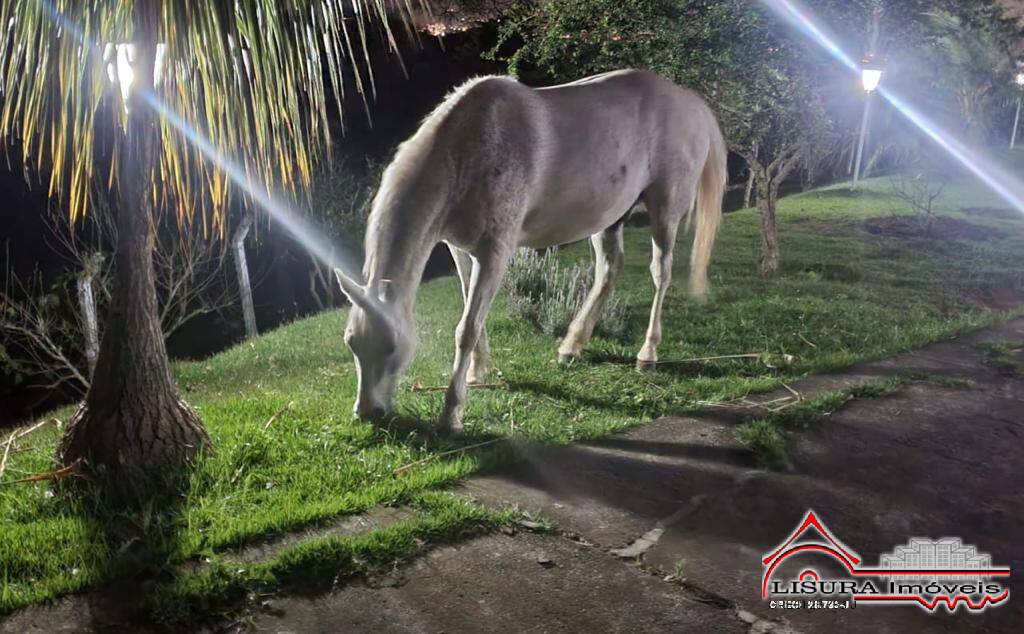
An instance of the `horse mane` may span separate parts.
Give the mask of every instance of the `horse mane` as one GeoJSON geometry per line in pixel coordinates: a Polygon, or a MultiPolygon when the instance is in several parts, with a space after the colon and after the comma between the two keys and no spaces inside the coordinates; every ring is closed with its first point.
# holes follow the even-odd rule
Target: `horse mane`
{"type": "Polygon", "coordinates": [[[408,139],[399,145],[392,160],[384,172],[368,218],[366,237],[366,269],[363,274],[369,274],[369,266],[381,241],[392,233],[393,212],[396,208],[395,201],[403,196],[413,186],[423,164],[428,161],[442,125],[455,108],[472,89],[483,82],[499,79],[509,81],[516,80],[500,75],[485,75],[470,79],[454,89],[424,118],[416,132],[408,139]]]}

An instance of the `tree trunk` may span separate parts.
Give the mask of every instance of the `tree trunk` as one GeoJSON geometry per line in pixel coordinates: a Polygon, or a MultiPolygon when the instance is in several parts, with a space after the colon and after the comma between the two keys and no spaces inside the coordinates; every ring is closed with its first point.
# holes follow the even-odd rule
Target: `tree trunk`
{"type": "MultiPolygon", "coordinates": [[[[158,315],[152,256],[156,234],[148,194],[158,135],[154,113],[133,91],[118,185],[118,238],[114,258],[114,289],[92,384],[80,409],[74,414],[58,447],[57,460],[64,466],[78,465],[78,472],[95,479],[118,502],[139,502],[161,492],[174,491],[185,465],[202,449],[209,446],[209,439],[196,413],[180,397],[172,378],[158,315]]],[[[158,13],[148,4],[140,1],[136,5],[136,57],[133,87],[152,86],[158,13]]]]}
{"type": "Polygon", "coordinates": [[[309,289],[310,294],[317,306],[319,312],[325,311],[325,305],[321,297],[317,287],[318,273],[319,272],[317,263],[314,260],[313,267],[308,271],[309,289]]]}
{"type": "Polygon", "coordinates": [[[751,207],[753,191],[754,191],[755,180],[755,172],[751,168],[746,186],[744,198],[743,208],[746,209],[751,207]]]}
{"type": "MultiPolygon", "coordinates": [[[[752,201],[752,196],[754,192],[756,180],[756,170],[754,165],[748,165],[749,175],[746,187],[743,206],[744,209],[751,207],[752,201]]],[[[758,151],[758,143],[754,142],[752,149],[752,156],[756,158],[758,151]]]]}
{"type": "Polygon", "coordinates": [[[246,212],[232,239],[232,245],[240,296],[247,339],[257,337],[258,333],[255,317],[251,283],[248,269],[244,243],[254,221],[254,215],[250,212],[246,212]]]}
{"type": "Polygon", "coordinates": [[[763,277],[767,279],[775,276],[779,272],[781,259],[776,218],[776,206],[778,194],[778,187],[774,184],[767,184],[761,183],[758,188],[758,206],[761,219],[761,251],[760,270],[763,277]]]}

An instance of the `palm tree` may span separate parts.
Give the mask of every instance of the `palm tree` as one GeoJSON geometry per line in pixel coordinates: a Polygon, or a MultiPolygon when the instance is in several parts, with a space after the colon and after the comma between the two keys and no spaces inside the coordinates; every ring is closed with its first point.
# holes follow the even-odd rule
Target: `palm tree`
{"type": "Polygon", "coordinates": [[[116,499],[142,499],[173,481],[210,440],[196,412],[182,399],[171,375],[158,317],[153,273],[154,219],[159,214],[175,214],[180,222],[202,222],[210,231],[226,232],[227,205],[234,191],[250,202],[254,198],[209,157],[209,147],[235,160],[257,190],[294,194],[307,188],[316,164],[326,158],[331,141],[329,113],[342,110],[345,73],[350,73],[366,104],[364,88],[373,88],[365,37],[373,26],[395,47],[384,0],[240,0],[217,2],[178,0],[6,0],[0,4],[0,84],[0,132],[75,219],[86,214],[104,196],[118,212],[115,288],[90,391],[68,426],[57,452],[57,461],[101,482],[116,499]],[[196,139],[208,144],[205,156],[196,139]]]}

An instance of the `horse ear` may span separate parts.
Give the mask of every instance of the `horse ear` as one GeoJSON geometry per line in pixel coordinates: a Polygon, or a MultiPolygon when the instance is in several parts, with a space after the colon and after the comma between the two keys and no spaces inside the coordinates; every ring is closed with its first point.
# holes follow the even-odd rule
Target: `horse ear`
{"type": "Polygon", "coordinates": [[[367,292],[365,288],[355,280],[346,275],[342,270],[335,268],[334,273],[342,291],[353,305],[358,306],[369,316],[390,325],[391,320],[382,303],[367,292]]]}

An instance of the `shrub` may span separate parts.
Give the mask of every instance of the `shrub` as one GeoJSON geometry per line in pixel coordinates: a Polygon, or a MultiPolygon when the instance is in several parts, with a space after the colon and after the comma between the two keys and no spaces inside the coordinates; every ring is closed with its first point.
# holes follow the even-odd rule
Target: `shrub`
{"type": "MultiPolygon", "coordinates": [[[[510,262],[505,278],[505,287],[508,294],[509,311],[512,316],[529,322],[540,332],[553,336],[561,336],[565,334],[572,320],[583,304],[593,280],[593,266],[577,264],[565,267],[551,250],[542,253],[531,249],[520,249],[510,262]]],[[[613,295],[606,303],[596,329],[596,334],[616,340],[623,340],[629,335],[629,322],[627,307],[613,295]]]]}

